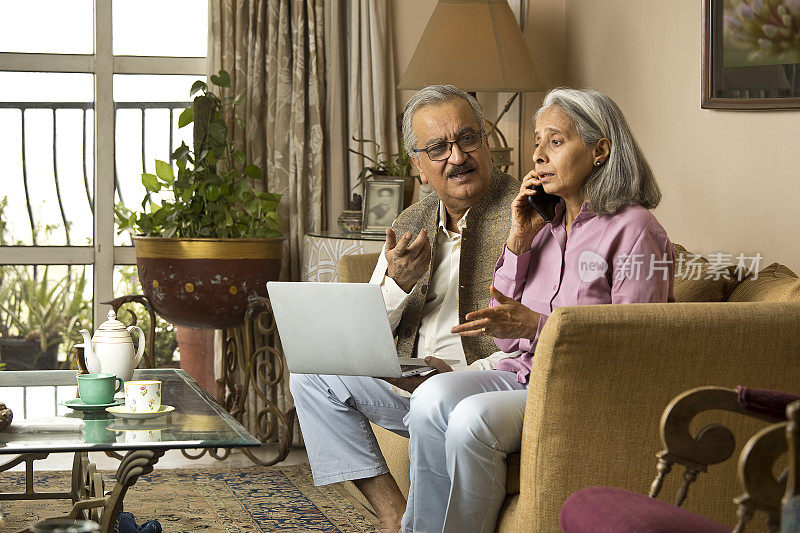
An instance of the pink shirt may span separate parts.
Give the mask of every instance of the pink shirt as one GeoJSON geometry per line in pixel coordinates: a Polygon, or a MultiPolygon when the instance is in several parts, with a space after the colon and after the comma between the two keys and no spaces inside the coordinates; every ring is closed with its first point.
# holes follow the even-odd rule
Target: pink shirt
{"type": "Polygon", "coordinates": [[[519,256],[505,248],[497,263],[493,283],[500,292],[520,302],[541,315],[535,337],[531,339],[494,339],[498,347],[505,352],[520,350],[522,355],[503,359],[494,366],[495,370],[516,371],[519,383],[527,383],[537,341],[547,318],[556,307],[580,305],[667,302],[674,301],[673,286],[674,267],[672,246],[663,227],[647,209],[640,206],[628,206],[614,215],[596,216],[585,203],[573,224],[567,241],[564,216],[565,206],[563,201],[557,206],[555,219],[543,228],[533,239],[531,250],[519,256]]]}

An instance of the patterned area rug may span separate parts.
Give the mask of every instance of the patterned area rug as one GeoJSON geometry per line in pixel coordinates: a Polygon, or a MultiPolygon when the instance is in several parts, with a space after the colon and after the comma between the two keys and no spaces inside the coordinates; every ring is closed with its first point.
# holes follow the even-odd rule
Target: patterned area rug
{"type": "MultiPolygon", "coordinates": [[[[270,532],[275,531],[298,532],[339,532],[356,533],[377,531],[377,518],[339,485],[313,487],[310,469],[306,464],[286,467],[255,467],[195,470],[191,469],[157,470],[146,476],[142,476],[126,495],[124,510],[133,514],[139,524],[151,519],[158,519],[165,532],[270,532]]],[[[3,512],[7,519],[6,531],[17,531],[41,518],[65,514],[70,507],[67,500],[44,500],[39,502],[25,501],[3,502],[3,512]]],[[[69,472],[36,472],[36,491],[69,489],[69,472]]],[[[24,472],[0,473],[0,490],[24,486],[24,472]]],[[[103,472],[108,483],[113,482],[112,472],[103,472]]]]}

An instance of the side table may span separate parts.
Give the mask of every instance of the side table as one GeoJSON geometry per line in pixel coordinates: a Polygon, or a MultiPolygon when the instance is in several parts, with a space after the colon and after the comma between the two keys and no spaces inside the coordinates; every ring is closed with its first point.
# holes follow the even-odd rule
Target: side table
{"type": "Polygon", "coordinates": [[[336,271],[339,260],[343,255],[373,253],[381,251],[385,240],[385,234],[353,233],[347,233],[337,230],[307,233],[304,237],[301,281],[338,282],[338,275],[336,271]]]}

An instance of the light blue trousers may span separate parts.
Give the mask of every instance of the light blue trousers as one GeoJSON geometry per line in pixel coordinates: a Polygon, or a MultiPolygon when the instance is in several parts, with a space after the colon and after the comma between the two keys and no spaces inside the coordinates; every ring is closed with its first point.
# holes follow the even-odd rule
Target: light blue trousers
{"type": "Polygon", "coordinates": [[[417,388],[410,399],[395,394],[387,383],[378,379],[364,377],[291,374],[290,384],[316,485],[376,476],[386,473],[388,469],[368,421],[410,438],[411,487],[402,526],[404,533],[494,531],[498,513],[505,497],[506,455],[519,450],[527,389],[516,381],[516,373],[496,371],[458,371],[433,376],[417,388]]]}

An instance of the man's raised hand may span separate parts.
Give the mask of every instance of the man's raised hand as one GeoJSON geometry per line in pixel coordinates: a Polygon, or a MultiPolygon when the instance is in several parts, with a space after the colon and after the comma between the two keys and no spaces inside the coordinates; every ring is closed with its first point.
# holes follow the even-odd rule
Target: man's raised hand
{"type": "Polygon", "coordinates": [[[426,229],[421,229],[417,237],[411,242],[412,234],[407,232],[398,240],[392,228],[387,228],[386,233],[385,253],[388,265],[387,273],[401,289],[408,293],[425,273],[429,267],[431,256],[431,249],[426,229]]]}

